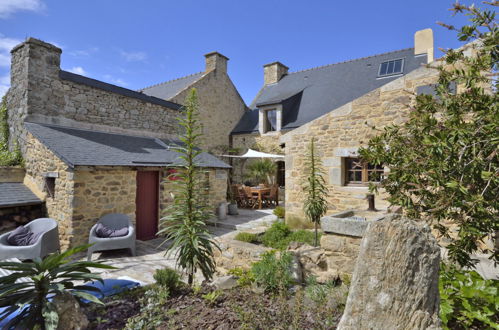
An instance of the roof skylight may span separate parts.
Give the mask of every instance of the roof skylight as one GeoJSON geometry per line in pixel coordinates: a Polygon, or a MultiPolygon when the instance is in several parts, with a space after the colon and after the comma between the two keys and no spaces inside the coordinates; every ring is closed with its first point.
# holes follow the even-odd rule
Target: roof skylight
{"type": "Polygon", "coordinates": [[[395,59],[397,60],[392,60],[381,63],[378,76],[387,76],[392,75],[399,74],[403,72],[403,68],[404,60],[402,59],[395,59]]]}

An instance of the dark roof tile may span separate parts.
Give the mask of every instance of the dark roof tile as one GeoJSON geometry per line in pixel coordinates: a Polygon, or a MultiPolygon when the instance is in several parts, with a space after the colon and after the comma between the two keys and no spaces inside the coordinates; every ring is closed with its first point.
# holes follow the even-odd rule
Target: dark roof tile
{"type": "MultiPolygon", "coordinates": [[[[25,122],[26,129],[50,150],[71,167],[78,166],[166,166],[174,166],[182,164],[179,158],[179,153],[171,149],[178,142],[167,140],[161,140],[149,137],[143,137],[79,129],[60,126],[25,122]]],[[[198,157],[197,161],[200,167],[230,168],[230,166],[209,153],[203,152],[198,157]]]]}
{"type": "Polygon", "coordinates": [[[404,75],[418,68],[426,62],[426,55],[415,57],[413,48],[400,50],[358,59],[290,73],[282,78],[279,82],[263,87],[259,92],[257,96],[250,106],[250,110],[244,115],[231,133],[238,134],[258,131],[258,106],[283,103],[283,129],[290,129],[298,127],[338,108],[343,105],[356,99],[367,93],[401,76],[400,75],[378,78],[379,67],[382,62],[394,59],[404,58],[404,75]]]}
{"type": "Polygon", "coordinates": [[[191,85],[203,76],[204,72],[200,72],[191,75],[169,81],[158,84],[138,90],[148,95],[167,100],[170,99],[191,85]]]}
{"type": "Polygon", "coordinates": [[[0,183],[0,207],[8,207],[26,205],[31,205],[40,204],[44,202],[36,196],[29,188],[22,183],[0,183]]]}

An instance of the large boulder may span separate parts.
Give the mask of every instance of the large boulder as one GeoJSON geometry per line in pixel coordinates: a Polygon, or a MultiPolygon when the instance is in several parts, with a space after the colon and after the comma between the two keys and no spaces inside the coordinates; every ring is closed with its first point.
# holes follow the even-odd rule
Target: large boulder
{"type": "Polygon", "coordinates": [[[384,220],[370,223],[361,244],[360,252],[356,264],[344,313],[337,329],[435,329],[440,327],[440,322],[438,316],[439,308],[438,275],[440,259],[440,250],[435,239],[432,235],[428,226],[420,224],[412,220],[396,215],[384,220]]]}

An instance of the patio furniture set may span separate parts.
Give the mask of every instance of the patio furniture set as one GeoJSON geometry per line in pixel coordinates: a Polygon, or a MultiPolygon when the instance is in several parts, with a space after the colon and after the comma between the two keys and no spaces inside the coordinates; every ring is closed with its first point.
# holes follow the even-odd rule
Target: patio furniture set
{"type": "MultiPolygon", "coordinates": [[[[42,218],[30,221],[27,225],[19,227],[12,231],[0,235],[0,260],[4,260],[14,258],[21,260],[32,260],[36,258],[43,258],[49,254],[60,250],[58,228],[58,224],[56,220],[49,218],[42,218]]],[[[132,255],[135,256],[136,246],[135,229],[127,215],[114,213],[115,214],[108,214],[100,218],[96,224],[91,228],[89,236],[89,244],[93,244],[87,249],[87,258],[90,262],[92,253],[96,251],[112,250],[117,249],[129,249],[132,255]]]]}
{"type": "Polygon", "coordinates": [[[243,185],[236,184],[231,186],[233,196],[239,207],[248,208],[256,208],[261,209],[264,207],[269,207],[278,206],[278,195],[279,187],[276,185],[267,186],[265,185],[261,185],[254,187],[247,186],[243,185]]]}

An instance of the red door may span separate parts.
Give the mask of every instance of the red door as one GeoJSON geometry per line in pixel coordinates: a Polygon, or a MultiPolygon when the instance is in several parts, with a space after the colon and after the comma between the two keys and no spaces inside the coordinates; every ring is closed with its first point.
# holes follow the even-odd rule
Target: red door
{"type": "Polygon", "coordinates": [[[158,230],[158,205],[159,183],[159,172],[155,171],[137,171],[136,211],[136,229],[137,239],[142,240],[147,240],[155,238],[158,230]]]}

